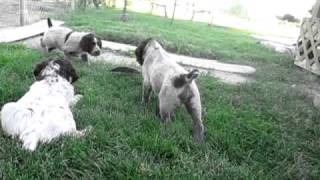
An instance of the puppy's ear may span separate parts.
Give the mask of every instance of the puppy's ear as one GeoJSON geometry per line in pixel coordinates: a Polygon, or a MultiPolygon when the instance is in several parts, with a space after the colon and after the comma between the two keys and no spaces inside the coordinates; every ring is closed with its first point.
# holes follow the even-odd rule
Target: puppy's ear
{"type": "MultiPolygon", "coordinates": [[[[71,66],[73,68],[69,69],[69,74],[71,78],[71,83],[73,83],[79,79],[79,77],[74,68],[71,66]]],[[[70,77],[69,80],[70,82],[70,77]]]]}
{"type": "Polygon", "coordinates": [[[41,74],[41,71],[48,65],[49,61],[44,61],[36,65],[33,71],[33,73],[35,77],[36,80],[39,81],[43,79],[44,78],[41,74]]]}
{"type": "Polygon", "coordinates": [[[142,66],[143,65],[143,61],[144,47],[141,46],[141,44],[136,48],[135,53],[137,62],[142,66]]]}
{"type": "Polygon", "coordinates": [[[59,64],[60,68],[58,72],[57,73],[71,83],[73,83],[78,80],[79,77],[76,72],[74,68],[71,63],[67,60],[59,59],[60,60],[55,60],[55,63],[59,64]]]}
{"type": "MultiPolygon", "coordinates": [[[[71,83],[72,83],[76,82],[79,78],[79,77],[71,63],[68,61],[67,60],[68,64],[66,67],[66,73],[68,78],[67,80],[71,83]]],[[[66,61],[65,59],[64,61],[66,61]]]]}
{"type": "Polygon", "coordinates": [[[94,34],[90,33],[91,34],[88,34],[82,37],[80,43],[80,48],[84,51],[89,53],[93,50],[94,46],[94,34]]]}
{"type": "Polygon", "coordinates": [[[153,38],[149,38],[141,42],[138,46],[135,51],[136,59],[137,57],[137,62],[142,66],[144,62],[144,61],[143,57],[145,52],[145,48],[147,45],[152,39],[153,38]]]}

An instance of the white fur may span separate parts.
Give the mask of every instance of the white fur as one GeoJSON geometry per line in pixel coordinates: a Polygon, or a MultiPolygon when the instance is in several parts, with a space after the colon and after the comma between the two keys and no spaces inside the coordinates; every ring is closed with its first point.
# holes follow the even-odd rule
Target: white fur
{"type": "Polygon", "coordinates": [[[85,131],[77,131],[75,122],[70,107],[76,104],[76,103],[81,97],[81,95],[74,95],[74,88],[67,80],[55,73],[55,68],[60,68],[58,64],[49,63],[48,67],[42,73],[46,75],[43,80],[34,82],[27,93],[20,99],[16,102],[11,102],[4,105],[1,111],[1,124],[4,132],[13,137],[17,136],[23,143],[23,148],[32,151],[36,149],[38,142],[49,142],[53,139],[65,134],[71,134],[77,136],[83,135],[85,131]]]}

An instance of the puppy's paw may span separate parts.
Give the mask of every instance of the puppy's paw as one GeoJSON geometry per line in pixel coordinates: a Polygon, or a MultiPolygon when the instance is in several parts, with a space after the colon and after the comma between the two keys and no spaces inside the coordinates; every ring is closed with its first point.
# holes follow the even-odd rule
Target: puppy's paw
{"type": "Polygon", "coordinates": [[[198,143],[203,141],[204,137],[204,130],[203,126],[195,126],[194,125],[192,134],[194,142],[198,143]]]}
{"type": "Polygon", "coordinates": [[[76,95],[72,98],[72,99],[70,103],[70,107],[74,107],[83,96],[83,95],[78,94],[76,95]]]}
{"type": "Polygon", "coordinates": [[[204,136],[202,133],[201,135],[199,134],[197,135],[193,135],[193,140],[194,142],[199,143],[203,141],[204,137],[204,136]]]}
{"type": "Polygon", "coordinates": [[[166,116],[168,117],[161,117],[160,120],[162,123],[166,123],[170,122],[170,116],[166,116]]]}
{"type": "Polygon", "coordinates": [[[84,129],[81,131],[84,131],[85,134],[92,132],[94,128],[90,125],[88,126],[84,129]]]}
{"type": "Polygon", "coordinates": [[[74,102],[76,103],[82,99],[83,97],[83,95],[79,94],[78,94],[74,96],[74,102]]]}
{"type": "Polygon", "coordinates": [[[158,118],[161,118],[160,113],[160,111],[157,105],[156,110],[156,112],[155,113],[158,118]]]}
{"type": "Polygon", "coordinates": [[[78,130],[72,133],[73,136],[77,138],[79,138],[83,136],[84,136],[92,131],[93,131],[93,127],[91,126],[89,126],[87,127],[82,130],[78,130]]]}
{"type": "Polygon", "coordinates": [[[30,151],[34,151],[36,149],[37,145],[37,141],[35,140],[28,140],[23,143],[23,148],[30,151]]]}
{"type": "Polygon", "coordinates": [[[170,122],[171,119],[170,114],[172,113],[163,111],[160,109],[160,119],[162,123],[166,123],[170,122]]]}
{"type": "Polygon", "coordinates": [[[74,96],[74,99],[78,101],[84,96],[80,94],[78,94],[74,96]]]}
{"type": "Polygon", "coordinates": [[[147,104],[144,99],[145,98],[142,98],[141,103],[143,105],[147,105],[147,104]]]}

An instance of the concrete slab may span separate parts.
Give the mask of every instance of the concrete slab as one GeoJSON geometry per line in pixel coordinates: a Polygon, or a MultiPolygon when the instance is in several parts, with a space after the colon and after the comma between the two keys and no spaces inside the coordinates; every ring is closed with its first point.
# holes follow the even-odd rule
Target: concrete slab
{"type": "MultiPolygon", "coordinates": [[[[48,29],[47,22],[45,19],[36,23],[29,25],[12,29],[8,29],[0,30],[0,42],[11,42],[28,39],[24,42],[28,47],[35,48],[40,48],[39,42],[39,37],[35,37],[36,36],[44,32],[48,29]],[[29,38],[34,36],[35,38],[29,38]]],[[[216,60],[204,59],[185,56],[171,53],[173,57],[178,63],[189,66],[193,66],[208,69],[226,72],[236,73],[243,74],[252,74],[255,72],[255,68],[248,66],[233,64],[222,63],[216,60]]],[[[102,48],[107,49],[114,51],[119,51],[124,52],[133,51],[137,48],[135,46],[119,43],[107,41],[102,41],[102,48]]],[[[65,23],[62,21],[53,21],[53,26],[59,26],[65,23]]]]}
{"type": "Polygon", "coordinates": [[[102,40],[102,48],[105,49],[109,49],[113,51],[120,51],[124,52],[133,51],[136,49],[136,46],[129,45],[115,42],[108,41],[102,40]]]}
{"type": "MultiPolygon", "coordinates": [[[[255,68],[249,66],[241,65],[234,64],[222,63],[216,60],[197,58],[170,53],[169,53],[177,62],[184,65],[193,66],[221,71],[244,74],[252,74],[256,72],[255,68]]],[[[102,41],[102,46],[104,49],[108,49],[114,51],[119,51],[124,52],[133,51],[137,48],[135,46],[118,43],[114,42],[106,41],[102,41]]]]}
{"type": "MultiPolygon", "coordinates": [[[[204,59],[191,57],[170,53],[170,54],[177,62],[187,68],[198,68],[202,73],[206,73],[215,77],[216,77],[224,82],[231,84],[236,84],[243,83],[247,82],[251,80],[248,76],[255,73],[255,68],[249,66],[233,64],[223,63],[216,60],[204,59]]],[[[27,26],[17,28],[13,29],[8,29],[0,30],[0,42],[9,42],[20,41],[28,47],[36,49],[41,49],[40,42],[40,36],[36,36],[44,32],[48,29],[46,19],[37,23],[27,26]]],[[[120,65],[131,66],[135,66],[139,68],[139,66],[136,62],[135,58],[129,57],[120,54],[124,52],[134,51],[136,48],[135,46],[119,43],[107,41],[102,41],[103,51],[102,55],[96,58],[90,56],[90,61],[93,62],[103,61],[103,62],[115,64],[120,65]]],[[[64,24],[62,21],[53,21],[53,25],[57,26],[64,24]]]]}
{"type": "Polygon", "coordinates": [[[260,43],[265,46],[270,48],[273,49],[278,52],[283,53],[293,54],[295,47],[293,46],[288,46],[281,44],[269,41],[261,41],[260,43]]]}
{"type": "MultiPolygon", "coordinates": [[[[202,74],[207,74],[215,77],[226,83],[235,85],[248,82],[252,80],[249,76],[255,72],[255,68],[248,66],[239,65],[233,64],[222,63],[218,61],[214,60],[196,58],[174,54],[170,54],[176,61],[187,69],[198,68],[202,74]]],[[[103,41],[103,53],[98,57],[89,56],[90,63],[102,62],[116,65],[132,67],[139,69],[140,65],[137,63],[135,58],[123,55],[122,56],[123,52],[133,51],[137,47],[129,45],[125,45],[118,43],[106,41],[103,41]]],[[[27,46],[27,47],[37,49],[41,49],[40,43],[40,39],[41,35],[36,37],[30,38],[21,42],[27,46]]]]}
{"type": "Polygon", "coordinates": [[[212,60],[208,59],[197,58],[186,56],[174,54],[171,53],[170,55],[180,64],[181,64],[189,66],[199,67],[201,68],[215,70],[223,72],[235,73],[242,74],[251,74],[255,73],[256,69],[250,66],[249,66],[234,64],[223,63],[216,60],[212,60]]]}
{"type": "Polygon", "coordinates": [[[251,37],[252,37],[259,40],[265,41],[269,41],[275,43],[281,44],[287,46],[291,46],[297,42],[298,36],[300,34],[297,34],[297,37],[293,38],[280,37],[272,36],[267,36],[252,34],[251,37]]]}
{"type": "Polygon", "coordinates": [[[251,35],[254,38],[258,40],[259,40],[260,43],[265,46],[275,50],[276,51],[282,53],[287,53],[291,55],[293,55],[295,48],[294,44],[296,43],[298,36],[295,40],[295,38],[289,38],[279,37],[269,36],[251,35]]]}
{"type": "MultiPolygon", "coordinates": [[[[209,75],[215,77],[223,82],[234,85],[237,85],[243,83],[250,82],[252,79],[244,74],[241,74],[224,71],[220,71],[215,69],[206,68],[202,68],[202,67],[183,64],[180,65],[184,66],[186,69],[190,69],[197,68],[200,70],[201,74],[209,75]]],[[[135,67],[135,69],[140,69],[140,65],[137,63],[135,58],[130,57],[118,54],[114,52],[107,51],[103,53],[98,57],[94,57],[90,56],[90,59],[89,57],[91,63],[98,63],[96,62],[118,65],[122,66],[135,67]]]]}
{"type": "Polygon", "coordinates": [[[40,40],[41,36],[34,36],[36,37],[32,37],[24,40],[20,42],[25,45],[29,48],[34,49],[42,49],[41,45],[40,44],[40,40]]]}
{"type": "MultiPolygon", "coordinates": [[[[48,29],[47,21],[45,20],[43,20],[33,24],[20,27],[5,29],[0,29],[0,42],[13,42],[25,39],[36,36],[44,32],[48,29]]],[[[59,26],[65,23],[62,21],[53,21],[53,25],[55,26],[59,26]]]]}
{"type": "MultiPolygon", "coordinates": [[[[223,63],[216,60],[204,59],[185,56],[171,53],[169,54],[180,64],[187,66],[199,67],[199,68],[215,70],[217,71],[224,72],[243,74],[252,74],[256,72],[255,68],[249,66],[233,64],[223,63]]],[[[124,52],[133,51],[137,48],[135,46],[118,43],[114,42],[106,41],[102,41],[102,45],[103,49],[107,49],[111,51],[118,52],[124,52]]],[[[35,38],[28,39],[23,42],[27,45],[27,47],[38,49],[41,48],[39,42],[40,44],[40,37],[33,37],[35,38]]],[[[129,59],[124,57],[120,59],[116,53],[115,54],[111,56],[111,54],[103,55],[102,54],[103,59],[110,59],[107,61],[120,61],[124,58],[124,59],[128,60],[129,59]]]]}
{"type": "Polygon", "coordinates": [[[104,51],[101,55],[97,57],[89,56],[89,60],[92,62],[103,62],[117,65],[130,66],[139,67],[141,66],[137,63],[135,58],[127,56],[122,55],[115,52],[108,51],[104,51]]]}

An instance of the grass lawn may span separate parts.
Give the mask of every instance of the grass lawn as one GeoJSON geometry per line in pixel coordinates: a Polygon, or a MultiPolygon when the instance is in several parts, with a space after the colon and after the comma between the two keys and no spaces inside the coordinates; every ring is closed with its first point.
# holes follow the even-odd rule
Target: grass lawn
{"type": "MultiPolygon", "coordinates": [[[[166,126],[160,123],[155,114],[155,99],[150,107],[146,107],[141,103],[142,78],[138,75],[116,75],[109,72],[112,67],[108,65],[94,64],[90,67],[78,62],[73,63],[81,77],[75,84],[76,91],[85,96],[73,110],[79,129],[92,124],[95,130],[83,139],[62,138],[49,145],[42,145],[33,153],[21,150],[21,142],[7,138],[0,130],[0,176],[8,179],[55,178],[112,179],[168,178],[193,179],[200,178],[215,179],[317,179],[320,175],[320,138],[319,110],[313,107],[311,99],[297,87],[314,85],[318,78],[295,67],[290,57],[272,51],[259,45],[244,32],[218,27],[208,27],[204,24],[177,21],[172,26],[167,19],[142,14],[130,13],[132,20],[126,23],[119,22],[120,11],[112,10],[91,10],[81,14],[72,14],[68,17],[64,17],[68,24],[77,29],[90,29],[95,31],[105,39],[135,44],[141,39],[150,35],[159,37],[171,51],[203,57],[215,57],[224,61],[244,63],[257,67],[257,71],[254,82],[237,86],[227,85],[211,77],[202,76],[197,81],[202,97],[203,119],[206,130],[206,140],[200,144],[193,144],[191,136],[191,119],[184,108],[179,108],[173,120],[166,126]]],[[[29,50],[19,45],[9,44],[0,44],[0,106],[9,101],[16,100],[24,94],[32,82],[32,67],[41,57],[39,52],[29,50]]]]}
{"type": "Polygon", "coordinates": [[[272,59],[276,60],[280,58],[279,54],[275,54],[270,50],[257,45],[257,42],[252,40],[248,32],[230,29],[223,27],[216,27],[210,28],[207,24],[188,21],[176,21],[171,25],[171,19],[166,19],[162,17],[148,15],[139,13],[129,12],[130,20],[126,22],[119,21],[120,17],[122,11],[110,9],[95,10],[95,9],[79,13],[69,14],[60,18],[65,21],[67,26],[71,27],[78,30],[90,30],[95,32],[104,39],[112,41],[136,45],[142,40],[148,37],[155,37],[159,39],[166,48],[172,52],[199,57],[203,57],[228,60],[232,62],[241,60],[243,62],[258,62],[272,59]]]}

